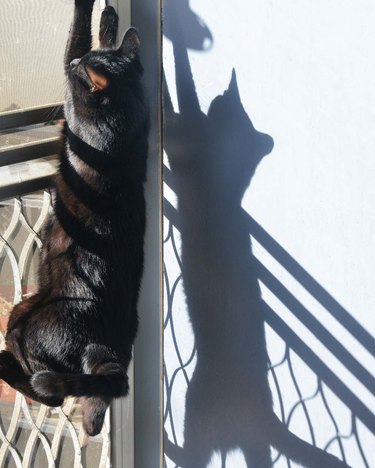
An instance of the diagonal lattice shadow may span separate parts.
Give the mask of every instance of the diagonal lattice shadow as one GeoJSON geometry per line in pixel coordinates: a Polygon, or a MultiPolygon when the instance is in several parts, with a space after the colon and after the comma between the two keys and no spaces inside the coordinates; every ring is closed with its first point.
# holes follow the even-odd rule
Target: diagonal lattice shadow
{"type": "MultiPolygon", "coordinates": [[[[293,350],[318,377],[318,390],[314,396],[319,393],[335,428],[335,434],[327,444],[326,448],[336,440],[339,444],[342,459],[345,459],[345,449],[340,441],[353,437],[357,444],[364,466],[370,467],[369,461],[361,445],[358,433],[357,421],[361,422],[368,428],[370,432],[375,433],[375,417],[373,413],[340,379],[310,348],[280,317],[266,302],[262,303],[265,321],[287,345],[287,350],[283,359],[276,367],[288,360],[288,365],[292,366],[289,355],[289,350],[293,350]],[[351,428],[350,433],[345,435],[341,434],[336,420],[325,398],[322,383],[332,390],[341,400],[352,414],[351,428]]],[[[259,242],[274,259],[282,266],[332,315],[338,319],[345,328],[354,330],[352,335],[370,354],[374,355],[375,347],[375,341],[367,331],[323,288],[247,213],[243,210],[242,215],[250,235],[259,242]]],[[[315,336],[328,349],[336,356],[352,375],[357,377],[368,391],[373,392],[374,384],[374,378],[348,351],[340,353],[341,345],[339,340],[328,331],[306,310],[301,315],[300,310],[303,306],[291,294],[258,260],[254,258],[254,265],[257,270],[258,277],[268,288],[315,336]]],[[[170,400],[174,381],[177,374],[190,365],[192,357],[173,373],[172,379],[167,382],[167,412],[173,420],[173,409],[170,404],[170,400]]],[[[173,227],[179,230],[179,216],[174,207],[165,198],[164,203],[164,214],[173,227]]],[[[293,410],[286,416],[276,374],[272,366],[269,370],[275,380],[283,421],[290,422],[293,410]]],[[[310,436],[314,443],[316,438],[315,432],[320,430],[314,427],[301,395],[299,400],[294,406],[294,410],[299,404],[303,407],[309,427],[310,436]]],[[[174,289],[169,288],[168,297],[168,313],[172,315],[174,289]]],[[[173,190],[173,179],[169,170],[164,168],[165,181],[173,190]]],[[[185,372],[186,381],[189,386],[190,379],[185,372]]],[[[173,236],[173,229],[169,236],[173,236]]],[[[175,255],[179,255],[176,248],[175,255]]],[[[166,316],[166,323],[170,317],[166,316]]]]}

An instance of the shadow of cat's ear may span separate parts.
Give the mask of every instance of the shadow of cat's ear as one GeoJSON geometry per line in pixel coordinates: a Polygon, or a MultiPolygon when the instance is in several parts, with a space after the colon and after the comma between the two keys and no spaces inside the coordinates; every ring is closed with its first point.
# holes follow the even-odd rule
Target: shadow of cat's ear
{"type": "MultiPolygon", "coordinates": [[[[211,103],[208,113],[208,118],[216,120],[219,116],[221,121],[225,117],[232,117],[231,124],[230,122],[231,127],[235,126],[235,122],[239,120],[239,119],[245,111],[242,104],[238,87],[236,73],[235,69],[233,67],[230,82],[227,89],[223,93],[223,94],[216,97],[211,103]]],[[[252,125],[250,120],[248,119],[250,124],[252,125]]]]}
{"type": "Polygon", "coordinates": [[[233,68],[232,71],[231,79],[227,90],[226,90],[224,94],[228,92],[229,92],[233,95],[234,95],[240,100],[239,90],[238,89],[237,78],[235,68],[233,68]]]}
{"type": "Polygon", "coordinates": [[[125,33],[118,49],[118,52],[130,58],[134,58],[138,54],[139,50],[141,44],[139,35],[137,31],[134,27],[130,27],[125,33]]]}

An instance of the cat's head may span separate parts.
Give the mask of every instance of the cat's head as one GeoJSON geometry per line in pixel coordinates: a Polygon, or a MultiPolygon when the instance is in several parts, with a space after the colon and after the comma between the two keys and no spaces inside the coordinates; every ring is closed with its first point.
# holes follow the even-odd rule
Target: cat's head
{"type": "Polygon", "coordinates": [[[134,28],[130,28],[125,34],[120,46],[115,49],[100,49],[92,50],[80,58],[75,59],[70,64],[67,75],[68,81],[66,101],[72,104],[71,109],[82,118],[100,114],[110,113],[117,109],[126,109],[131,111],[137,100],[142,98],[141,78],[143,71],[138,55],[140,43],[138,34],[134,28]]]}

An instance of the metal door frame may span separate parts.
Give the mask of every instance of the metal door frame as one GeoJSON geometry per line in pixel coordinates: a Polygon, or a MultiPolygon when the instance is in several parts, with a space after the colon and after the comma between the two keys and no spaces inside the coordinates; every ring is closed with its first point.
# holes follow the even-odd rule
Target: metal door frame
{"type": "Polygon", "coordinates": [[[112,466],[116,468],[161,468],[163,464],[163,346],[162,335],[163,325],[162,302],[162,139],[162,109],[161,86],[162,79],[161,26],[161,1],[149,0],[111,0],[107,3],[112,5],[117,9],[119,16],[119,37],[131,25],[137,28],[141,38],[141,58],[145,70],[144,77],[150,107],[151,123],[146,190],[147,224],[145,243],[145,265],[139,304],[139,330],[134,349],[134,377],[133,392],[126,398],[113,402],[111,414],[112,466]],[[134,434],[129,433],[129,427],[134,420],[134,434]],[[132,406],[135,412],[132,416],[132,406]]]}

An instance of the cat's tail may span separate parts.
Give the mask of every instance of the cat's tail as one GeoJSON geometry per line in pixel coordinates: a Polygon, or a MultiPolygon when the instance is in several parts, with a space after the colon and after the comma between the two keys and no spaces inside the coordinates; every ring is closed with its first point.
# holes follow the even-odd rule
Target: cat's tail
{"type": "Polygon", "coordinates": [[[307,468],[351,468],[347,464],[334,456],[304,441],[288,430],[287,426],[282,423],[275,415],[272,416],[272,422],[269,433],[270,437],[270,444],[286,456],[296,462],[307,468]]]}
{"type": "Polygon", "coordinates": [[[129,391],[128,378],[126,372],[120,363],[111,362],[101,364],[96,373],[84,374],[75,374],[61,373],[49,371],[41,371],[34,374],[31,378],[31,385],[35,392],[43,397],[55,397],[64,398],[69,396],[80,397],[98,397],[111,399],[125,396],[129,391]]]}
{"type": "Polygon", "coordinates": [[[6,382],[15,389],[24,395],[48,406],[56,407],[61,405],[64,399],[54,395],[50,397],[39,396],[32,387],[30,381],[30,375],[25,373],[25,372],[21,365],[14,355],[8,351],[4,350],[0,352],[0,378],[6,382]]]}

